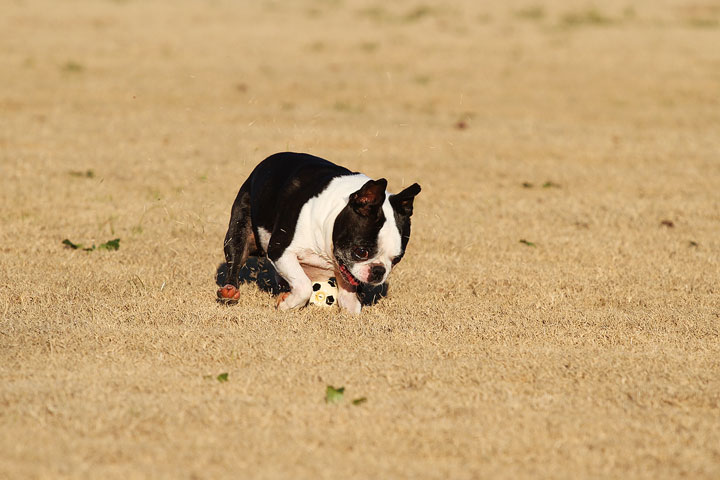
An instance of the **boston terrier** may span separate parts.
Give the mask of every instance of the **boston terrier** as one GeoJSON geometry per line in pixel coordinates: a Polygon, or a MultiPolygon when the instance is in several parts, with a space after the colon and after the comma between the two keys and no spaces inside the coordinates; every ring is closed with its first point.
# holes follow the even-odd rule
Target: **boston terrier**
{"type": "Polygon", "coordinates": [[[224,244],[225,257],[229,268],[226,283],[217,293],[220,302],[233,303],[239,298],[238,275],[249,256],[267,256],[278,274],[289,286],[290,291],[279,295],[277,309],[286,310],[305,306],[312,295],[312,283],[334,277],[338,280],[338,304],[348,312],[359,313],[362,307],[357,288],[362,284],[381,285],[385,283],[392,268],[402,259],[409,240],[414,198],[422,190],[417,182],[395,195],[386,192],[387,179],[374,180],[318,157],[307,154],[286,152],[274,154],[259,163],[241,187],[232,207],[229,225],[224,244]]]}

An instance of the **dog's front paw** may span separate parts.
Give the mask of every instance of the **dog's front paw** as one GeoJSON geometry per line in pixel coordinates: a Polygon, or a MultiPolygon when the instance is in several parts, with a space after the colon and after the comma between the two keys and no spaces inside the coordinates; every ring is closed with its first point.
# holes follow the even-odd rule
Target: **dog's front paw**
{"type": "Polygon", "coordinates": [[[362,305],[356,293],[357,292],[340,289],[338,293],[338,305],[344,310],[350,313],[355,314],[360,314],[362,309],[362,305]]]}
{"type": "Polygon", "coordinates": [[[279,295],[277,301],[277,309],[283,311],[290,310],[295,308],[304,307],[308,302],[310,295],[299,295],[294,292],[286,292],[279,295]]]}
{"type": "Polygon", "coordinates": [[[290,292],[283,292],[285,293],[280,293],[277,298],[276,308],[283,310],[280,306],[290,294],[290,292]]]}
{"type": "Polygon", "coordinates": [[[229,304],[235,303],[239,300],[240,293],[237,287],[227,284],[217,290],[218,301],[222,303],[229,304]]]}

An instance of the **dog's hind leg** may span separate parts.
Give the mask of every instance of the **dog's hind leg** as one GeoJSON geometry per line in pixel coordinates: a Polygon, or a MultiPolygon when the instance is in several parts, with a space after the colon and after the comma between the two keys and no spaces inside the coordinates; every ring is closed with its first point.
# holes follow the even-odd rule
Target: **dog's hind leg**
{"type": "Polygon", "coordinates": [[[238,285],[240,268],[245,264],[249,255],[257,249],[251,221],[249,182],[246,181],[241,188],[233,205],[228,230],[225,237],[224,248],[225,258],[228,265],[228,271],[225,285],[217,291],[218,300],[225,303],[235,303],[239,297],[238,285]]]}

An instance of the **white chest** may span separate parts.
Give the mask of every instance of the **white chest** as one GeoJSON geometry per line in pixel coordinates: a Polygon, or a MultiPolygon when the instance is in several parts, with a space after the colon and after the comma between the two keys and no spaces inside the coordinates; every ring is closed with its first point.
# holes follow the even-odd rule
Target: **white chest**
{"type": "Polygon", "coordinates": [[[316,252],[309,249],[301,249],[296,252],[298,261],[305,273],[311,281],[325,281],[334,275],[334,265],[331,259],[325,254],[316,252]]]}
{"type": "Polygon", "coordinates": [[[318,268],[333,270],[333,263],[330,257],[324,253],[320,253],[310,249],[300,249],[296,251],[296,255],[300,264],[318,268]]]}

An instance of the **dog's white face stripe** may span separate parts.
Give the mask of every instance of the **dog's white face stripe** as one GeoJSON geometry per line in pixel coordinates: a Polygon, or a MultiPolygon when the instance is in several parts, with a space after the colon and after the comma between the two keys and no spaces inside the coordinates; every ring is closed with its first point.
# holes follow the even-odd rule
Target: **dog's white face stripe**
{"type": "Polygon", "coordinates": [[[388,198],[391,194],[386,192],[386,198],[383,204],[383,210],[386,220],[378,235],[377,253],[374,257],[362,262],[357,263],[351,268],[351,272],[356,278],[366,281],[370,276],[370,270],[372,266],[381,265],[385,267],[385,274],[381,283],[385,282],[392,267],[392,260],[402,253],[402,245],[400,232],[395,219],[394,211],[390,203],[388,198]]]}
{"type": "MultiPolygon", "coordinates": [[[[392,259],[401,254],[402,245],[400,232],[395,220],[395,214],[388,198],[386,199],[383,205],[383,212],[387,220],[379,232],[378,241],[378,258],[387,259],[390,266],[392,263],[392,259]]],[[[387,197],[392,194],[387,193],[387,197]]]]}

